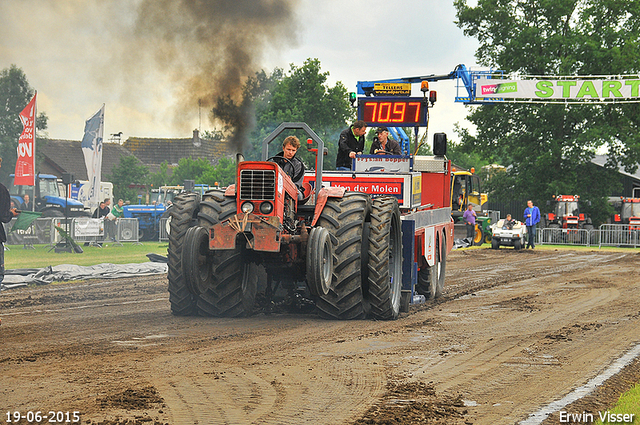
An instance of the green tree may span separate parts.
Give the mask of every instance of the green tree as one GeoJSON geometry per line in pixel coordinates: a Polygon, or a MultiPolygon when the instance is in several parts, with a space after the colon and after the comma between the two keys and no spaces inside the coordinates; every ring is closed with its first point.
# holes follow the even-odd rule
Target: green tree
{"type": "Polygon", "coordinates": [[[121,157],[119,163],[113,167],[111,175],[107,177],[107,181],[112,181],[114,188],[114,198],[120,198],[133,204],[137,204],[138,200],[137,196],[139,191],[129,186],[143,186],[147,184],[147,179],[149,172],[148,167],[142,164],[134,155],[121,157]]]}
{"type": "Polygon", "coordinates": [[[148,176],[148,182],[151,187],[156,188],[161,187],[159,186],[169,185],[171,181],[171,175],[167,160],[164,160],[160,165],[159,169],[154,173],[150,173],[148,176]]]}
{"type": "MultiPolygon", "coordinates": [[[[328,150],[328,154],[325,158],[325,168],[334,168],[337,151],[337,141],[339,133],[355,118],[355,111],[349,103],[347,89],[341,82],[337,82],[333,87],[327,85],[329,72],[322,72],[320,60],[308,58],[300,68],[291,63],[290,69],[276,85],[272,91],[272,96],[266,104],[259,105],[257,109],[257,128],[255,141],[260,145],[263,139],[282,122],[306,122],[323,140],[328,150]]],[[[305,147],[307,136],[303,131],[295,133],[301,140],[302,146],[298,154],[308,166],[313,166],[315,162],[315,156],[308,152],[305,147]]],[[[280,150],[281,144],[274,142],[269,154],[275,154],[280,150]]]]}
{"type": "MultiPolygon", "coordinates": [[[[242,100],[238,103],[229,98],[220,98],[212,111],[213,115],[227,124],[224,130],[229,133],[237,124],[248,125],[254,123],[254,129],[247,136],[248,142],[241,148],[247,159],[260,160],[262,150],[261,146],[263,139],[283,122],[306,122],[323,140],[329,152],[325,159],[325,168],[334,168],[337,151],[337,141],[339,133],[355,116],[355,111],[349,103],[345,86],[339,81],[333,87],[327,84],[329,72],[322,72],[319,59],[307,59],[301,67],[291,64],[288,73],[277,68],[269,76],[262,70],[246,81],[242,100]],[[245,117],[237,119],[243,112],[253,111],[252,119],[245,117]]],[[[291,132],[301,139],[302,147],[298,154],[309,167],[315,165],[315,157],[305,149],[307,135],[303,132],[291,132]]],[[[281,149],[281,144],[274,140],[269,151],[270,156],[276,153],[281,149]]],[[[289,134],[282,134],[281,140],[289,134]]],[[[233,142],[239,139],[231,138],[233,142]]]]}
{"type": "MultiPolygon", "coordinates": [[[[11,65],[9,68],[5,69],[0,72],[0,113],[0,155],[3,159],[3,166],[0,170],[0,181],[8,182],[8,175],[14,172],[17,156],[17,150],[18,140],[23,129],[19,116],[20,113],[34,96],[35,91],[29,84],[26,76],[22,70],[15,65],[11,65]]],[[[36,130],[45,130],[47,127],[48,118],[42,111],[36,118],[36,130]]]]}
{"type": "MultiPolygon", "coordinates": [[[[640,158],[639,105],[494,104],[477,107],[467,117],[478,128],[475,136],[464,130],[460,131],[463,150],[478,153],[490,162],[498,162],[508,167],[507,173],[497,173],[492,186],[496,191],[493,195],[532,199],[542,206],[554,195],[579,193],[585,199],[602,199],[612,191],[608,185],[587,185],[583,173],[597,149],[607,149],[612,170],[623,164],[631,172],[640,158]]],[[[455,0],[458,26],[464,30],[465,35],[477,38],[480,43],[476,56],[480,64],[522,75],[609,75],[637,73],[640,69],[640,3],[632,0],[530,0],[526,1],[504,0],[494,1],[480,0],[475,8],[468,6],[466,0],[455,0]]]]}
{"type": "Polygon", "coordinates": [[[221,158],[219,162],[216,166],[204,171],[200,176],[197,182],[200,183],[207,184],[212,187],[216,186],[224,187],[235,183],[236,177],[236,164],[235,160],[228,158],[221,158]]]}
{"type": "Polygon", "coordinates": [[[174,168],[171,179],[171,183],[174,185],[182,185],[185,180],[193,180],[197,183],[201,183],[201,175],[206,172],[214,168],[210,163],[210,162],[203,158],[191,159],[193,158],[183,158],[178,161],[178,166],[174,168]]]}

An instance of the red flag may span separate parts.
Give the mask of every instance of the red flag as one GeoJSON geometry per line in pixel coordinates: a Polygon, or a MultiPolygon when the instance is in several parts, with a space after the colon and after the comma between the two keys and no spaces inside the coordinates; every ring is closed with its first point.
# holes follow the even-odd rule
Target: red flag
{"type": "Polygon", "coordinates": [[[17,149],[17,159],[15,173],[14,184],[19,185],[34,186],[35,168],[35,125],[36,103],[37,92],[33,98],[19,115],[19,117],[23,125],[23,130],[20,136],[17,149]]]}

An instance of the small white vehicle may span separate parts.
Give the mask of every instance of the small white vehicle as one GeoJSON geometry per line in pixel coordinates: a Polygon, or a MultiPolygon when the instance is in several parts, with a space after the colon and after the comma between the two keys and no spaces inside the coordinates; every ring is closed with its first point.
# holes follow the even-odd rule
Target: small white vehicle
{"type": "Polygon", "coordinates": [[[499,249],[501,245],[508,246],[513,246],[515,250],[518,250],[525,246],[527,234],[527,228],[521,221],[512,220],[512,225],[507,224],[505,219],[501,219],[491,226],[492,230],[492,238],[491,245],[493,249],[499,249]]]}

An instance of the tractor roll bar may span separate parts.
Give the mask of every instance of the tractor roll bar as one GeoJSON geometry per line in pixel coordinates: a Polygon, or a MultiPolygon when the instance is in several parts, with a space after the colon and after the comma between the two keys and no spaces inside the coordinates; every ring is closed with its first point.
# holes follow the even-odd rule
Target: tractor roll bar
{"type": "Polygon", "coordinates": [[[262,161],[266,161],[268,158],[268,145],[278,137],[282,133],[287,130],[304,130],[311,139],[317,143],[318,147],[318,152],[315,189],[317,195],[322,187],[322,178],[324,143],[322,139],[304,122],[285,122],[281,124],[270,134],[263,140],[262,149],[262,161]]]}

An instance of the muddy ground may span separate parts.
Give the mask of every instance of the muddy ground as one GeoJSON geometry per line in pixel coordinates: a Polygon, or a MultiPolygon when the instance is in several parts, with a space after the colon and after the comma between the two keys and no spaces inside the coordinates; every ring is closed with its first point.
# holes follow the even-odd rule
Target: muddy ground
{"type": "MultiPolygon", "coordinates": [[[[514,424],[589,381],[640,341],[640,253],[636,250],[621,252],[554,250],[527,251],[477,249],[455,251],[448,256],[445,296],[437,302],[413,307],[396,321],[325,321],[312,314],[283,313],[236,319],[171,316],[165,277],[75,282],[3,291],[0,295],[0,424],[8,423],[7,411],[23,413],[40,411],[51,420],[51,412],[78,412],[83,424],[401,424],[430,423],[453,424],[514,424]]],[[[605,384],[600,391],[564,409],[571,412],[606,410],[619,393],[640,379],[640,367],[636,361],[624,373],[605,384]]],[[[544,423],[558,423],[556,414],[544,423]]]]}

